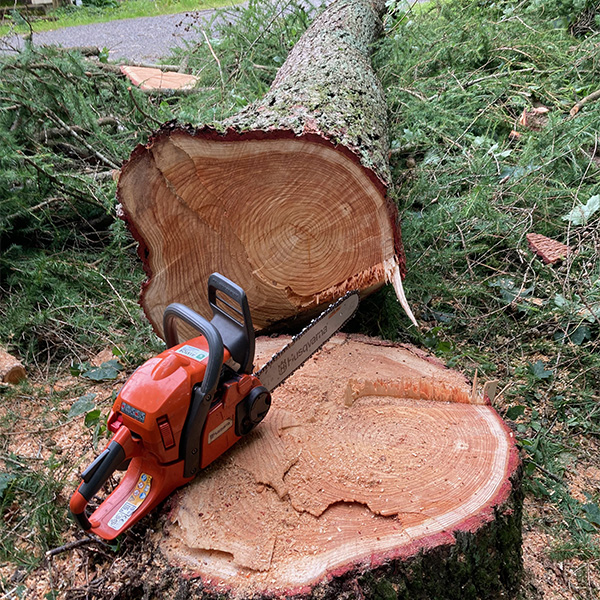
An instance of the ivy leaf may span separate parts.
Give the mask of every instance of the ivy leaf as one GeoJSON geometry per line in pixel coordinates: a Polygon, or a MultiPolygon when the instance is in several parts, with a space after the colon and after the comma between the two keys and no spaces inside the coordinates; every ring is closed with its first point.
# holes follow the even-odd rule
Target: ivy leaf
{"type": "Polygon", "coordinates": [[[575,329],[573,333],[569,334],[569,339],[574,345],[581,346],[585,340],[591,339],[591,331],[589,327],[581,325],[575,329]]]}
{"type": "Polygon", "coordinates": [[[600,528],[600,507],[594,502],[583,504],[582,508],[586,516],[587,521],[593,525],[600,528]]]}
{"type": "Polygon", "coordinates": [[[562,220],[567,221],[574,225],[585,225],[590,219],[600,208],[600,195],[591,196],[585,205],[579,203],[566,215],[562,217],[562,220]]]}
{"type": "Polygon", "coordinates": [[[553,371],[546,369],[542,360],[539,360],[534,364],[529,363],[529,368],[531,372],[536,379],[541,380],[548,379],[553,376],[553,371]]]}
{"type": "Polygon", "coordinates": [[[95,381],[113,380],[117,378],[123,367],[119,363],[117,359],[113,359],[103,363],[98,367],[92,367],[82,372],[80,376],[95,381]]]}
{"type": "Polygon", "coordinates": [[[12,473],[0,473],[0,499],[2,499],[4,495],[5,490],[9,487],[10,483],[16,478],[16,475],[12,473]]]}
{"type": "Polygon", "coordinates": [[[79,399],[74,402],[66,418],[70,419],[85,413],[87,413],[95,408],[95,401],[96,393],[89,393],[79,398],[79,399]]]}
{"type": "Polygon", "coordinates": [[[507,419],[512,420],[514,420],[523,415],[525,411],[525,406],[519,405],[518,405],[510,407],[507,411],[506,414],[507,419]]]}
{"type": "Polygon", "coordinates": [[[95,409],[88,412],[85,417],[84,423],[86,427],[90,427],[96,425],[99,421],[101,413],[100,409],[95,409]]]}

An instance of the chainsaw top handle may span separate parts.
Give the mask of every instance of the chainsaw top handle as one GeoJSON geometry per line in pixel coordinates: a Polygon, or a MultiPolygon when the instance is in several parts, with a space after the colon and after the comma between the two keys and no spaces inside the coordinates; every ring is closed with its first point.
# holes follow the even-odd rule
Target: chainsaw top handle
{"type": "Polygon", "coordinates": [[[209,322],[190,308],[180,303],[172,303],[165,310],[163,317],[163,326],[167,347],[171,348],[179,343],[176,326],[176,318],[180,319],[195,329],[204,336],[208,344],[209,352],[207,367],[201,388],[202,392],[214,396],[219,380],[224,357],[224,344],[220,332],[209,322]]]}

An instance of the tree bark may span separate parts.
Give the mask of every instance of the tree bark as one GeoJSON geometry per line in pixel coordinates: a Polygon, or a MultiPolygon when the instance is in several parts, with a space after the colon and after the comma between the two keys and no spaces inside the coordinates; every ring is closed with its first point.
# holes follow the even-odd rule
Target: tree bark
{"type": "MultiPolygon", "coordinates": [[[[154,539],[170,563],[183,569],[206,598],[393,598],[430,599],[507,598],[516,592],[521,571],[521,468],[513,435],[486,399],[476,394],[465,378],[417,349],[358,336],[338,335],[274,392],[272,408],[263,424],[175,496],[169,516],[154,539]]],[[[259,338],[257,346],[259,364],[282,346],[286,339],[259,338]]]]}
{"type": "Polygon", "coordinates": [[[154,133],[147,145],[136,148],[123,168],[117,189],[123,216],[140,244],[139,251],[148,275],[140,300],[148,318],[161,336],[163,311],[171,301],[183,302],[203,314],[209,313],[205,289],[208,275],[217,270],[243,287],[247,292],[256,329],[262,329],[303,312],[315,312],[347,290],[357,288],[367,294],[390,281],[410,314],[402,289],[404,259],[396,208],[385,194],[390,181],[385,97],[370,64],[369,50],[379,34],[384,2],[373,5],[366,0],[338,0],[314,22],[291,52],[265,97],[224,122],[196,127],[168,123],[154,133]]]}

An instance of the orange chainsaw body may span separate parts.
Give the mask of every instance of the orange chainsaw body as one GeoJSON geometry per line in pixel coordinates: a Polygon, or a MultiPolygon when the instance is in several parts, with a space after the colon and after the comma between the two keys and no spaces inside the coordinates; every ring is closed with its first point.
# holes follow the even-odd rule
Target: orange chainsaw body
{"type": "Polygon", "coordinates": [[[82,481],[70,502],[71,513],[82,528],[108,540],[113,539],[148,513],[176,489],[185,484],[227,450],[263,419],[270,405],[270,394],[251,373],[254,350],[254,337],[244,292],[234,284],[215,274],[209,280],[209,284],[228,295],[232,293],[241,306],[242,324],[225,322],[222,310],[210,323],[181,305],[170,305],[165,313],[165,323],[170,326],[176,316],[204,333],[183,343],[173,344],[176,335],[172,326],[166,328],[168,349],[141,365],[124,385],[115,401],[108,419],[108,429],[114,434],[103,452],[82,474],[82,481]],[[123,468],[127,470],[116,487],[89,517],[86,513],[88,505],[115,471],[123,468]],[[220,325],[226,335],[217,332],[220,325]]]}

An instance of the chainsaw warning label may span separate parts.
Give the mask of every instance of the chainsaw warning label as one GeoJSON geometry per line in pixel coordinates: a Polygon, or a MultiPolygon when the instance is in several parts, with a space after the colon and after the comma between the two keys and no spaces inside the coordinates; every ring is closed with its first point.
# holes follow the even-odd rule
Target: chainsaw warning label
{"type": "Polygon", "coordinates": [[[151,486],[152,476],[142,473],[139,478],[134,491],[113,516],[108,523],[109,527],[116,531],[122,528],[137,509],[141,506],[148,496],[151,486]]]}
{"type": "Polygon", "coordinates": [[[190,345],[185,345],[174,352],[198,361],[201,361],[208,357],[209,353],[203,350],[190,345]]]}
{"type": "Polygon", "coordinates": [[[130,405],[125,402],[122,402],[121,407],[121,412],[126,415],[142,423],[145,421],[146,413],[130,405]]]}

